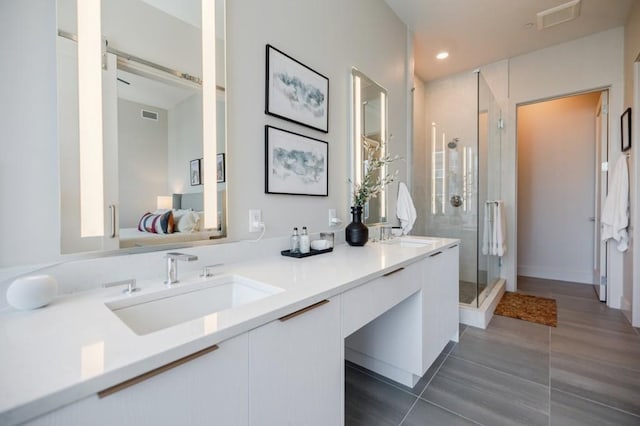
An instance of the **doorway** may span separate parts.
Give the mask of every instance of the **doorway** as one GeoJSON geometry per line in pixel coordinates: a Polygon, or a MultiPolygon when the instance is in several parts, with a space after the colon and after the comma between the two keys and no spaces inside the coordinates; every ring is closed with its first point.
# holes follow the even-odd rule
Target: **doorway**
{"type": "Polygon", "coordinates": [[[601,259],[606,259],[606,253],[601,251],[599,232],[599,210],[606,192],[606,172],[602,171],[600,164],[606,160],[607,144],[607,91],[597,91],[521,105],[517,107],[517,155],[518,161],[517,244],[518,248],[517,271],[519,276],[523,276],[587,284],[600,284],[600,276],[605,275],[606,265],[602,265],[601,259]]]}

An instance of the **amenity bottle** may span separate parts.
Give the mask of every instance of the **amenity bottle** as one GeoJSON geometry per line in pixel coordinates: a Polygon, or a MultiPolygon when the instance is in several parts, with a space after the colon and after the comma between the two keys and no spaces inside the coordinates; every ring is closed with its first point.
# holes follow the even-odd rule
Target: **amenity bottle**
{"type": "Polygon", "coordinates": [[[310,241],[306,226],[302,228],[302,233],[300,237],[300,253],[305,254],[310,252],[310,241]]]}
{"type": "Polygon", "coordinates": [[[299,228],[295,227],[293,229],[293,233],[290,240],[290,249],[291,253],[300,253],[300,246],[301,238],[299,234],[298,233],[298,229],[299,228]]]}

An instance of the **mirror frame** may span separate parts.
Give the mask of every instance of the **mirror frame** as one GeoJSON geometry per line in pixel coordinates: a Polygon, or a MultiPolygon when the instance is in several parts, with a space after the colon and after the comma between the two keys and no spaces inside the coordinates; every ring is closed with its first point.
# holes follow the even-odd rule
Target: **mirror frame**
{"type": "MultiPolygon", "coordinates": [[[[381,98],[380,103],[381,107],[380,120],[380,143],[383,147],[379,155],[384,155],[388,145],[388,93],[385,88],[355,67],[353,67],[351,73],[351,94],[350,98],[351,104],[351,117],[350,170],[350,187],[348,197],[351,206],[353,199],[353,185],[361,182],[365,168],[366,159],[362,141],[366,139],[364,124],[364,116],[362,96],[362,80],[366,79],[373,86],[377,88],[381,98]]],[[[388,213],[387,188],[383,188],[378,196],[367,202],[364,209],[363,222],[367,225],[389,224],[388,213]],[[368,221],[369,205],[374,202],[378,204],[380,213],[378,221],[368,221]]],[[[381,171],[382,175],[387,173],[387,165],[381,171]]]]}
{"type": "MultiPolygon", "coordinates": [[[[217,238],[183,242],[171,242],[139,247],[121,248],[92,249],[85,251],[63,252],[60,245],[60,255],[66,258],[74,258],[97,257],[133,253],[140,253],[206,245],[228,242],[228,190],[225,188],[221,206],[218,206],[218,183],[216,177],[217,138],[216,105],[221,96],[215,78],[217,61],[216,36],[216,13],[220,13],[216,6],[222,4],[222,13],[226,16],[226,0],[202,0],[202,53],[202,76],[210,76],[203,80],[202,88],[203,94],[203,160],[206,170],[203,194],[206,226],[215,227],[218,223],[218,209],[225,209],[222,216],[224,223],[222,223],[223,235],[217,238]],[[213,119],[204,119],[204,117],[213,117],[213,119]],[[210,97],[207,103],[207,93],[210,97]]],[[[227,153],[227,127],[228,119],[225,107],[224,123],[225,137],[225,145],[224,152],[227,153]]],[[[111,209],[115,216],[111,219],[116,227],[118,222],[114,209],[111,209]]],[[[106,239],[110,238],[108,230],[104,229],[102,238],[106,239]]],[[[226,56],[226,34],[222,54],[226,56]]],[[[226,65],[222,71],[226,83],[226,65]]],[[[102,130],[102,119],[100,119],[97,127],[102,130]]],[[[106,199],[103,205],[103,213],[107,208],[106,199]]],[[[99,35],[101,26],[97,25],[97,34],[99,35]]],[[[102,136],[98,141],[102,148],[102,136]]],[[[100,57],[104,52],[104,48],[101,48],[100,57]]],[[[229,164],[224,164],[227,172],[229,164]]],[[[226,90],[222,96],[226,99],[226,90]]],[[[115,237],[119,234],[116,228],[115,237]]],[[[98,20],[102,14],[98,13],[98,20]]],[[[222,58],[223,63],[227,62],[222,58]]],[[[82,126],[79,121],[78,126],[82,126]]]]}

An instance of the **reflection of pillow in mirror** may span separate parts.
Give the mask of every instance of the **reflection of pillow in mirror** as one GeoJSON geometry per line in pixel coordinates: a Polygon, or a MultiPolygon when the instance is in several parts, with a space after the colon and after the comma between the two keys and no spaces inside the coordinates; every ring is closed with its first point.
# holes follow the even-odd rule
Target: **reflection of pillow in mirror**
{"type": "Polygon", "coordinates": [[[205,230],[204,223],[204,211],[193,212],[198,218],[198,230],[201,231],[205,230]]]}
{"type": "Polygon", "coordinates": [[[170,210],[162,214],[145,213],[139,221],[138,230],[144,232],[170,234],[174,232],[174,219],[172,211],[170,210]]]}
{"type": "Polygon", "coordinates": [[[195,212],[189,211],[185,211],[185,213],[181,215],[179,221],[177,221],[177,232],[187,233],[194,232],[198,230],[199,217],[195,212]]]}
{"type": "Polygon", "coordinates": [[[181,218],[187,213],[191,212],[191,210],[189,209],[174,209],[173,211],[174,221],[177,225],[178,224],[181,218]]]}

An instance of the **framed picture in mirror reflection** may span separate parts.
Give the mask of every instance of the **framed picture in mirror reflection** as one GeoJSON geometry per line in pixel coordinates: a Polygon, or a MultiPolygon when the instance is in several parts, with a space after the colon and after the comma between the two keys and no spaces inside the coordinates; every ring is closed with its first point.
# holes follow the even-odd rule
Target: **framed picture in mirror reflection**
{"type": "Polygon", "coordinates": [[[195,159],[190,161],[190,182],[191,186],[201,185],[201,159],[195,159]]]}
{"type": "Polygon", "coordinates": [[[225,182],[225,154],[223,153],[219,153],[221,154],[217,154],[217,183],[221,183],[225,182]]]}
{"type": "Polygon", "coordinates": [[[621,151],[623,152],[628,151],[631,147],[631,108],[627,108],[621,117],[621,151]]]}

